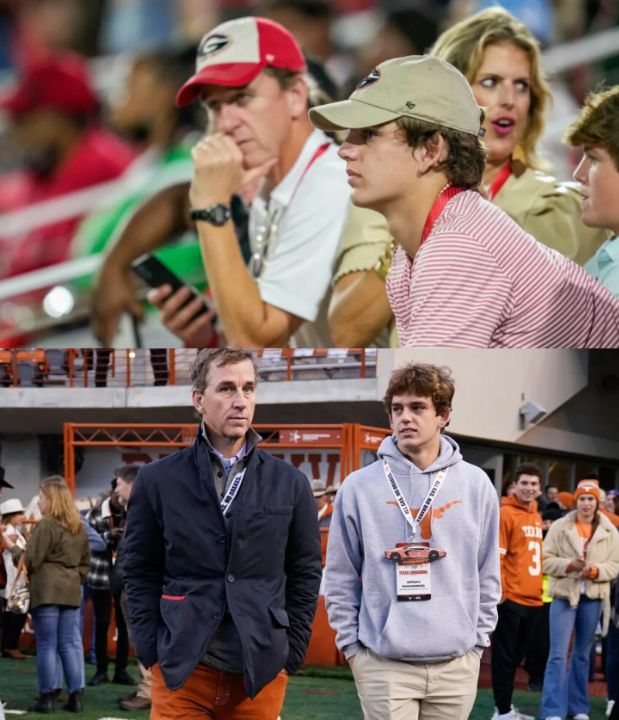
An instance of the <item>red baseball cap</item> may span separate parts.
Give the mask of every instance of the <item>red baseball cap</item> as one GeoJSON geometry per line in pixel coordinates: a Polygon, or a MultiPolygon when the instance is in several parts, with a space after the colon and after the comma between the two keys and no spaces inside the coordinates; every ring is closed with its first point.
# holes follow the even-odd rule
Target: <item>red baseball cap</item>
{"type": "Polygon", "coordinates": [[[279,24],[267,19],[256,17],[245,17],[222,23],[204,36],[198,48],[196,63],[196,72],[180,89],[176,98],[177,106],[183,107],[191,103],[200,95],[202,86],[209,84],[230,87],[239,87],[249,84],[266,66],[301,72],[306,69],[306,63],[300,47],[289,31],[279,24]]]}
{"type": "Polygon", "coordinates": [[[72,113],[85,114],[94,113],[99,107],[99,101],[92,87],[86,62],[77,54],[65,54],[46,58],[30,65],[15,90],[0,99],[0,109],[14,115],[19,115],[42,108],[54,108],[72,113]]]}

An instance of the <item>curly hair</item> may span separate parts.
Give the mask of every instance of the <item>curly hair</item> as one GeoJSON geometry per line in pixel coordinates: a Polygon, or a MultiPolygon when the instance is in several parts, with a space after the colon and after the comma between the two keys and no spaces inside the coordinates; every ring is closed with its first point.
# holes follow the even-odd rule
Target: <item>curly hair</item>
{"type": "Polygon", "coordinates": [[[391,417],[391,407],[394,396],[408,393],[423,397],[430,397],[437,414],[442,415],[450,410],[455,389],[455,385],[450,368],[422,363],[410,363],[403,367],[395,370],[391,375],[383,401],[387,414],[391,417]]]}
{"type": "Polygon", "coordinates": [[[428,54],[441,58],[456,67],[472,85],[481,65],[486,48],[491,45],[509,43],[521,49],[527,54],[530,65],[530,93],[531,99],[528,116],[528,121],[520,145],[525,165],[535,168],[543,168],[544,164],[536,154],[536,146],[542,134],[549,105],[551,101],[551,93],[540,67],[540,50],[539,43],[524,24],[516,19],[503,8],[493,7],[477,13],[453,26],[442,33],[430,50],[428,54]]]}

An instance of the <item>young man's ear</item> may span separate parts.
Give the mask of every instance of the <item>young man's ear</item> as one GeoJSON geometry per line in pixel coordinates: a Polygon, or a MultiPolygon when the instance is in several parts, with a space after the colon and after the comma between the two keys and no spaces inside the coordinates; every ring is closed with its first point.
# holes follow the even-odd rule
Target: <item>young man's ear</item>
{"type": "Polygon", "coordinates": [[[449,151],[449,147],[448,143],[440,132],[436,132],[424,140],[423,143],[416,148],[416,158],[418,162],[420,174],[425,174],[429,172],[434,168],[442,163],[447,159],[449,151]]]}

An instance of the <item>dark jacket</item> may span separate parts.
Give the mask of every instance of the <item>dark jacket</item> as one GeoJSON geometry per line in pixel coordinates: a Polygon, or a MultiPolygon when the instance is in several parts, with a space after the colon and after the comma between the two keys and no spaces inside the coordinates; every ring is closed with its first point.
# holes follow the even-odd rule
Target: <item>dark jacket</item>
{"type": "Polygon", "coordinates": [[[83,525],[75,536],[57,523],[53,518],[44,517],[35,528],[27,544],[25,554],[26,566],[28,571],[31,600],[29,607],[33,608],[43,604],[65,605],[77,607],[81,606],[81,585],[85,580],[90,564],[89,546],[86,532],[83,525]]]}
{"type": "Polygon", "coordinates": [[[306,477],[297,470],[257,448],[251,451],[244,480],[225,523],[212,479],[209,454],[204,440],[199,433],[194,445],[140,469],[130,497],[124,547],[123,573],[135,645],[139,659],[148,667],[158,661],[168,688],[179,689],[194,670],[228,607],[240,636],[243,650],[245,688],[252,698],[284,668],[292,674],[300,667],[306,651],[321,578],[320,544],[314,500],[306,477]]]}

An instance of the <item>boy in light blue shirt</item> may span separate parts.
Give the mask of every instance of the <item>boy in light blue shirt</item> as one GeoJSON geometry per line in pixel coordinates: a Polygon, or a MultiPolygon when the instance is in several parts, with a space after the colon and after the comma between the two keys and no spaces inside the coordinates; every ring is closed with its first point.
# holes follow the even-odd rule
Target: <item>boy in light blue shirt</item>
{"type": "Polygon", "coordinates": [[[573,147],[583,147],[583,156],[573,176],[582,185],[582,220],[587,226],[612,229],[614,236],[599,247],[594,256],[585,263],[584,268],[615,295],[619,297],[619,85],[608,90],[589,95],[579,116],[566,132],[566,142],[573,147]]]}

